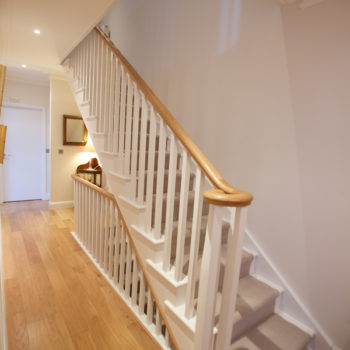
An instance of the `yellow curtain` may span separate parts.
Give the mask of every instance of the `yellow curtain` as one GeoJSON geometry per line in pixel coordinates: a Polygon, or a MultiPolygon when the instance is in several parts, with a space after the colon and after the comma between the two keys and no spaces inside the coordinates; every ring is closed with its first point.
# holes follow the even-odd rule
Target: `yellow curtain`
{"type": "MultiPolygon", "coordinates": [[[[6,131],[7,127],[4,125],[0,125],[0,164],[4,163],[3,162],[4,156],[4,152],[6,135],[6,131]]],[[[6,67],[2,65],[0,65],[0,116],[1,118],[1,113],[3,97],[5,80],[6,72],[6,67]]]]}

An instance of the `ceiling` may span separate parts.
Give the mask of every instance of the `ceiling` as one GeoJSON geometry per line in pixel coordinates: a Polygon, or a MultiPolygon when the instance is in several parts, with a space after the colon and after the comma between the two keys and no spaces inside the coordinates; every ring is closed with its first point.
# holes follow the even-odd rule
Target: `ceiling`
{"type": "Polygon", "coordinates": [[[0,0],[0,64],[20,68],[22,64],[26,64],[27,68],[52,74],[61,74],[60,63],[66,56],[80,41],[104,16],[117,0],[0,0]],[[33,33],[34,29],[40,29],[41,34],[37,35],[33,33]]]}

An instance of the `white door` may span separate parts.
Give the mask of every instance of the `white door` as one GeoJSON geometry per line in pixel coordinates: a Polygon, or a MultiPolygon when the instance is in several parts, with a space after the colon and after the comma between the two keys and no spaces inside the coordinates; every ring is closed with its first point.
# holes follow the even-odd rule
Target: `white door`
{"type": "Polygon", "coordinates": [[[43,198],[43,114],[42,110],[36,109],[13,107],[8,107],[4,106],[2,110],[1,124],[7,125],[7,132],[5,148],[5,156],[3,169],[4,183],[4,201],[14,201],[40,199],[43,198]]]}

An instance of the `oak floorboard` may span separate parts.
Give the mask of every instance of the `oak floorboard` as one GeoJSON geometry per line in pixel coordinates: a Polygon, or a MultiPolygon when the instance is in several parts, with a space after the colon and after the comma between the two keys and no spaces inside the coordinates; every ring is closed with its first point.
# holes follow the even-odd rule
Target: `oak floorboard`
{"type": "Polygon", "coordinates": [[[62,209],[50,210],[46,201],[27,201],[7,203],[0,205],[1,216],[6,317],[9,350],[72,350],[76,349],[89,350],[119,349],[132,350],[147,350],[160,349],[159,345],[149,335],[123,301],[104,278],[80,247],[70,233],[74,228],[74,209],[62,209]]]}

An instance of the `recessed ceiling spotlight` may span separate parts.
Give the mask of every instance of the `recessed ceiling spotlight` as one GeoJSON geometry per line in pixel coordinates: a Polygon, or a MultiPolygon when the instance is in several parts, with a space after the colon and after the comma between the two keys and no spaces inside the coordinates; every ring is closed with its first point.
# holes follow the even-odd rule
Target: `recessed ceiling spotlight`
{"type": "Polygon", "coordinates": [[[22,68],[26,68],[28,66],[26,64],[22,64],[21,66],[22,68]]]}
{"type": "Polygon", "coordinates": [[[38,35],[42,32],[38,29],[35,29],[34,32],[34,33],[38,35]]]}

